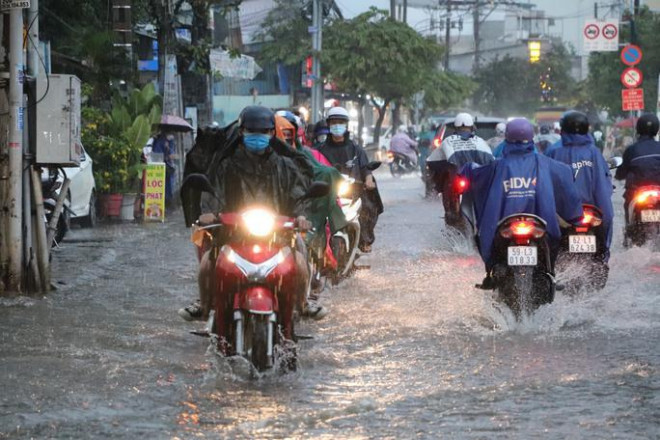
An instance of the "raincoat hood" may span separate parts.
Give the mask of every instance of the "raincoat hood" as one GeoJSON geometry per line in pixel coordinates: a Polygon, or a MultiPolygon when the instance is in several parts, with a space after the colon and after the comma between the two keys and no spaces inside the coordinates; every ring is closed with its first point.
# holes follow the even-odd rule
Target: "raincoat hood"
{"type": "Polygon", "coordinates": [[[594,143],[593,137],[589,134],[580,134],[562,133],[561,138],[562,146],[570,147],[577,146],[581,146],[590,145],[594,143]]]}

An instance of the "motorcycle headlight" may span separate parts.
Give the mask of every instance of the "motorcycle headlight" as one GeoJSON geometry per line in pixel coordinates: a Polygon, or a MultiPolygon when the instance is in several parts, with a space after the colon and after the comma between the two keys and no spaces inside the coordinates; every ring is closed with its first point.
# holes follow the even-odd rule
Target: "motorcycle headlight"
{"type": "Polygon", "coordinates": [[[345,180],[341,182],[340,183],[337,192],[338,196],[341,197],[346,197],[350,196],[351,190],[351,186],[349,182],[345,180]]]}
{"type": "Polygon", "coordinates": [[[254,209],[243,212],[242,216],[246,228],[251,235],[262,237],[266,236],[272,233],[275,225],[275,216],[269,211],[262,209],[254,209]]]}

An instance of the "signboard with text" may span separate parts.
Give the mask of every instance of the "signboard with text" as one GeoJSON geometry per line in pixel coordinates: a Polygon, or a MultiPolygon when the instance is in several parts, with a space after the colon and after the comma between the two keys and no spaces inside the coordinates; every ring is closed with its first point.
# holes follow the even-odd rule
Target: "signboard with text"
{"type": "Polygon", "coordinates": [[[15,0],[0,0],[0,11],[4,11],[8,10],[30,8],[30,1],[28,0],[19,1],[15,0]]]}
{"type": "Polygon", "coordinates": [[[591,19],[586,21],[583,27],[583,48],[585,52],[596,51],[618,51],[619,35],[619,20],[605,20],[591,19]]]}
{"type": "Polygon", "coordinates": [[[644,96],[643,89],[637,88],[628,89],[622,90],[622,111],[635,111],[644,109],[644,96]]]}
{"type": "Polygon", "coordinates": [[[144,195],[144,219],[148,221],[165,221],[165,190],[166,168],[165,163],[148,163],[145,168],[144,175],[143,189],[144,195]]]}

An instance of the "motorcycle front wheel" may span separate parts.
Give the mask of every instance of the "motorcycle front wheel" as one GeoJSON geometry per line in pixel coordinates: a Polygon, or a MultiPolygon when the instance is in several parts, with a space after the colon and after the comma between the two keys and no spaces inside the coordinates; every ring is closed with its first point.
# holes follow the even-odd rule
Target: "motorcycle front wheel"
{"type": "Polygon", "coordinates": [[[269,336],[274,337],[275,332],[270,332],[271,323],[268,315],[256,315],[251,313],[247,315],[245,340],[246,346],[246,355],[256,369],[260,373],[273,367],[272,354],[268,353],[269,345],[274,346],[274,341],[269,341],[269,336]]]}

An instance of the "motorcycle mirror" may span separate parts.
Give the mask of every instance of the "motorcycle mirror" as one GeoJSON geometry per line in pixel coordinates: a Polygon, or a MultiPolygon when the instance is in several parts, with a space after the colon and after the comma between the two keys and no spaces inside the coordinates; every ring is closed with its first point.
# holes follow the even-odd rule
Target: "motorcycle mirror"
{"type": "Polygon", "coordinates": [[[314,181],[310,186],[305,194],[304,198],[319,198],[328,195],[330,192],[330,186],[328,183],[320,181],[314,181]]]}
{"type": "Polygon", "coordinates": [[[622,165],[623,161],[624,160],[620,157],[616,156],[611,158],[610,159],[608,162],[610,170],[611,169],[613,169],[617,168],[622,165]]]}
{"type": "Polygon", "coordinates": [[[215,196],[215,191],[211,183],[205,174],[201,174],[194,173],[187,176],[184,180],[182,184],[182,192],[190,188],[197,190],[201,192],[206,192],[211,194],[215,196]]]}
{"type": "Polygon", "coordinates": [[[369,162],[366,167],[368,170],[373,171],[380,167],[382,163],[383,162],[377,161],[371,161],[373,162],[369,162]]]}

